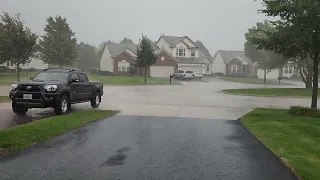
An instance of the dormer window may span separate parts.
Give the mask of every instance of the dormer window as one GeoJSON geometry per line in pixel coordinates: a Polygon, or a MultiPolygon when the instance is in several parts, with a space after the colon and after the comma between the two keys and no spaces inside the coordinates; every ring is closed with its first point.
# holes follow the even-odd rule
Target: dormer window
{"type": "Polygon", "coordinates": [[[176,54],[177,56],[181,57],[185,57],[185,49],[177,49],[176,54]]]}

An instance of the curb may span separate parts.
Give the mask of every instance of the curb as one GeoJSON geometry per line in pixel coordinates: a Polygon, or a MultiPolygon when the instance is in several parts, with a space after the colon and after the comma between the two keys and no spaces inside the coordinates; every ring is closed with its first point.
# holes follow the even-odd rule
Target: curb
{"type": "MultiPolygon", "coordinates": [[[[235,93],[231,93],[220,91],[220,93],[230,95],[245,96],[261,97],[271,97],[286,98],[298,98],[303,99],[310,98],[312,97],[300,96],[284,96],[268,95],[261,95],[249,94],[235,93]]],[[[320,98],[320,97],[318,98],[319,100],[320,98]]]]}

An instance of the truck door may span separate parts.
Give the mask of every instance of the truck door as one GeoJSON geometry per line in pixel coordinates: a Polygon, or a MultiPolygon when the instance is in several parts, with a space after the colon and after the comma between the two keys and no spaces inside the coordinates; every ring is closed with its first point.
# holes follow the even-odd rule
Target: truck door
{"type": "Polygon", "coordinates": [[[84,100],[89,100],[91,96],[90,96],[91,94],[90,85],[87,77],[86,74],[82,73],[79,73],[80,85],[81,93],[80,97],[81,95],[81,100],[86,101],[84,100]]]}
{"type": "Polygon", "coordinates": [[[78,73],[71,73],[70,76],[69,80],[71,92],[71,97],[70,101],[73,102],[81,101],[80,98],[79,94],[80,90],[80,82],[79,78],[78,73]]]}

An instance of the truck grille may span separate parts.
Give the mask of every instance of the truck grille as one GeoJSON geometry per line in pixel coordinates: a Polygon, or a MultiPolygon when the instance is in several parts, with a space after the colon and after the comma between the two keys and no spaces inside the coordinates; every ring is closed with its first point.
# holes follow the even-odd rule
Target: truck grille
{"type": "Polygon", "coordinates": [[[18,91],[34,92],[41,92],[42,88],[40,86],[28,85],[21,85],[18,87],[18,91]]]}

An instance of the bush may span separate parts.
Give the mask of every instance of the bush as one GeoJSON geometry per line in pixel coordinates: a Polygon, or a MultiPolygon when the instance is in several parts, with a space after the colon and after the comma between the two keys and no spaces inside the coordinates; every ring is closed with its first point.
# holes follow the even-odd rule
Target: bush
{"type": "Polygon", "coordinates": [[[308,107],[296,106],[291,106],[289,110],[289,114],[291,115],[300,116],[311,117],[316,118],[320,118],[320,110],[318,109],[313,109],[308,107]]]}
{"type": "Polygon", "coordinates": [[[35,72],[37,70],[35,68],[31,68],[30,67],[29,72],[35,72]]]}
{"type": "Polygon", "coordinates": [[[9,72],[10,71],[9,68],[10,67],[4,66],[0,66],[0,72],[9,72]]]}
{"type": "Polygon", "coordinates": [[[211,74],[214,76],[224,76],[224,74],[220,72],[216,72],[216,73],[211,74]]]}

